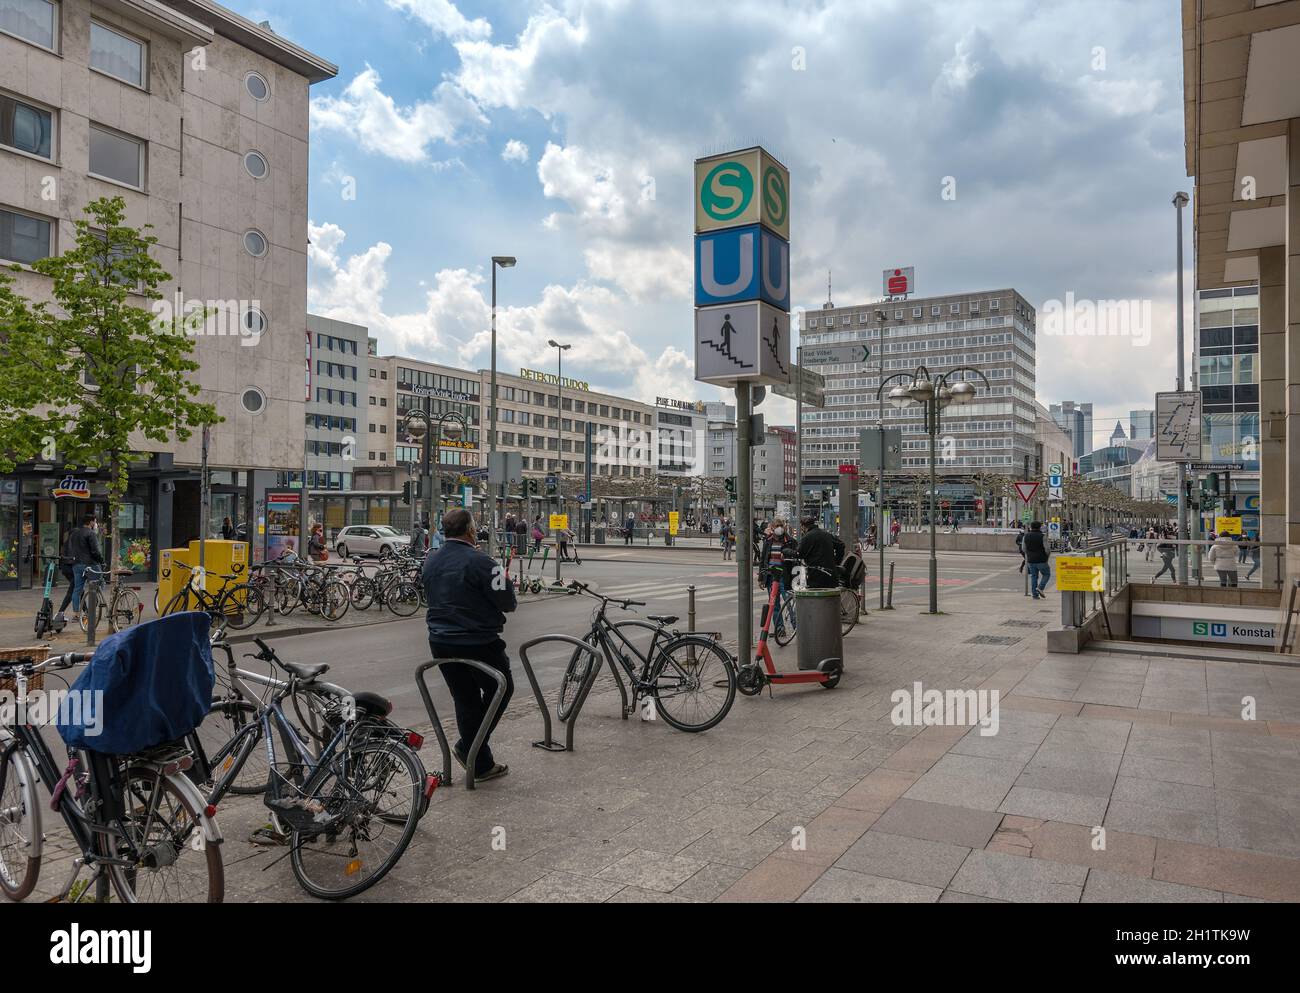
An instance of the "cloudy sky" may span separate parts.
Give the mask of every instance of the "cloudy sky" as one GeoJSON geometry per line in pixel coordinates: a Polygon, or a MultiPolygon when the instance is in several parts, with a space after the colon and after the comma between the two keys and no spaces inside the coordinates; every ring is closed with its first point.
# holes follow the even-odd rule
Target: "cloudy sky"
{"type": "MultiPolygon", "coordinates": [[[[1015,286],[1041,311],[1053,299],[1148,301],[1150,333],[1122,336],[1039,336],[1038,399],[1092,401],[1097,407],[1095,444],[1103,443],[1115,420],[1174,384],[1174,191],[1185,188],[1178,0],[728,0],[552,0],[324,0],[307,10],[299,0],[233,1],[242,12],[340,65],[338,78],[313,88],[310,305],[313,311],[369,325],[383,349],[476,368],[488,365],[489,258],[515,254],[520,264],[498,279],[501,368],[553,368],[549,336],[573,343],[565,373],[637,397],[716,397],[721,391],[692,382],[691,162],[700,155],[761,142],[791,169],[793,308],[817,309],[825,301],[828,268],[839,306],[877,299],[884,266],[915,265],[920,295],[1015,286]]],[[[770,401],[763,408],[772,422],[789,419],[788,406],[770,401]]]]}

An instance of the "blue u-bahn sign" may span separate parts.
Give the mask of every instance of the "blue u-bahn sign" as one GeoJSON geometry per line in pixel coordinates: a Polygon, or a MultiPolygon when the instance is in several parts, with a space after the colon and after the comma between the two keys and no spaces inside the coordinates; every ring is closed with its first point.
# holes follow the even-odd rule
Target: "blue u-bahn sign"
{"type": "Polygon", "coordinates": [[[701,234],[695,238],[695,305],[703,306],[759,300],[788,312],[790,297],[790,259],[789,244],[759,224],[701,234]]]}

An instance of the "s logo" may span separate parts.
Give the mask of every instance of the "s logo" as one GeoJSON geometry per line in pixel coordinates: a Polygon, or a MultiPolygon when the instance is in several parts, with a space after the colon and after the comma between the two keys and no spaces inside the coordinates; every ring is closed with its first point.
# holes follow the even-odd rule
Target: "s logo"
{"type": "Polygon", "coordinates": [[[753,194],[753,178],[750,172],[742,163],[732,160],[717,164],[706,176],[701,187],[700,200],[703,210],[710,218],[720,221],[732,220],[740,216],[750,204],[753,194]]]}
{"type": "Polygon", "coordinates": [[[777,168],[770,165],[764,173],[763,186],[763,197],[764,207],[772,224],[779,227],[785,224],[788,212],[788,197],[783,177],[777,168]]]}

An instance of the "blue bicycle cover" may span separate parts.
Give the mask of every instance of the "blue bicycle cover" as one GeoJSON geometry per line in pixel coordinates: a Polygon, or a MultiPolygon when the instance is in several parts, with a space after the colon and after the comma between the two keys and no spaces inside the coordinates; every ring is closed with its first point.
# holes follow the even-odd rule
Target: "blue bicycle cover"
{"type": "Polygon", "coordinates": [[[70,688],[72,698],[58,716],[58,731],[68,745],[108,754],[132,754],[185,736],[201,723],[209,711],[215,679],[209,636],[209,617],[203,612],[175,613],[110,636],[99,645],[87,667],[70,688]]]}

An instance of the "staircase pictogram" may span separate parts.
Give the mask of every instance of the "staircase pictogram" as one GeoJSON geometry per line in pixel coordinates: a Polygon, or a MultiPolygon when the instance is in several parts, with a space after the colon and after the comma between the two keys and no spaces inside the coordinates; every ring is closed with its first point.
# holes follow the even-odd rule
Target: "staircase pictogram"
{"type": "Polygon", "coordinates": [[[701,343],[709,346],[741,369],[752,369],[754,364],[745,362],[735,357],[731,352],[731,336],[736,332],[730,321],[730,314],[726,313],[724,317],[724,321],[720,329],[723,339],[721,344],[709,339],[703,339],[701,343]]]}

